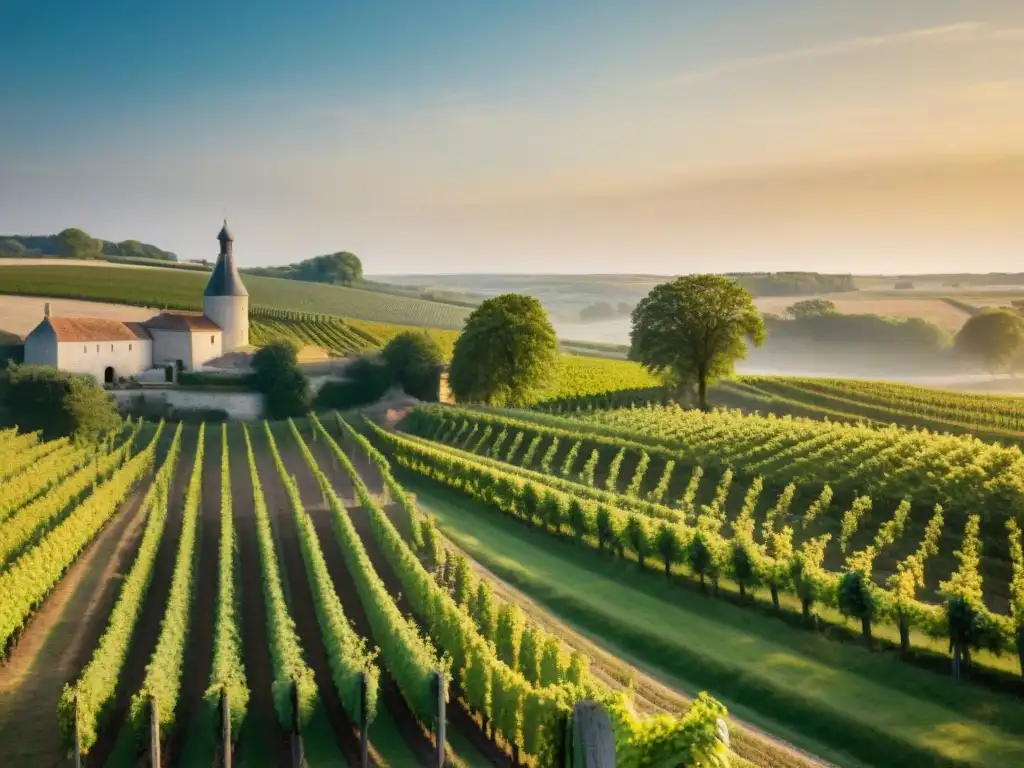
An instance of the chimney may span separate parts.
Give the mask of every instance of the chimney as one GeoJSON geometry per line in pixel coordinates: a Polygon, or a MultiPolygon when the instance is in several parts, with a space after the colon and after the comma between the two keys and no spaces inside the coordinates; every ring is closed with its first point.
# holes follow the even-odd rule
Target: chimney
{"type": "Polygon", "coordinates": [[[51,315],[50,304],[51,303],[47,302],[44,305],[44,318],[49,318],[51,315]]]}

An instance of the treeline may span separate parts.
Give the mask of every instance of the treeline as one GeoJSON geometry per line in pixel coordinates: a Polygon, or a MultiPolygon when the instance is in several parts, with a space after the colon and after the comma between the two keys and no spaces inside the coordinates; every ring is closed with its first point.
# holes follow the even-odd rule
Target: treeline
{"type": "Polygon", "coordinates": [[[49,256],[82,259],[118,258],[156,260],[178,262],[178,256],[174,253],[136,240],[108,241],[93,237],[81,229],[70,228],[56,234],[46,235],[0,235],[0,257],[12,257],[31,258],[49,256]]]}
{"type": "Polygon", "coordinates": [[[812,295],[823,293],[832,293],[849,292],[858,290],[852,275],[826,274],[807,272],[774,272],[770,273],[731,273],[727,275],[734,279],[753,296],[789,296],[812,295]]]}
{"type": "Polygon", "coordinates": [[[337,285],[350,285],[363,279],[363,270],[361,260],[354,254],[343,251],[314,257],[289,265],[273,267],[249,268],[242,271],[247,274],[337,285]]]}

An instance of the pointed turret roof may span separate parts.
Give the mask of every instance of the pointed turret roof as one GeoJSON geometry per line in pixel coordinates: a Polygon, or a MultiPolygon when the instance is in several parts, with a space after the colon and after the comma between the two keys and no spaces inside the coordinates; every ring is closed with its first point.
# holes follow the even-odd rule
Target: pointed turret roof
{"type": "Polygon", "coordinates": [[[214,269],[205,291],[204,296],[247,296],[248,294],[235,265],[233,257],[233,238],[228,229],[225,218],[224,224],[218,236],[220,243],[220,252],[214,269]]]}

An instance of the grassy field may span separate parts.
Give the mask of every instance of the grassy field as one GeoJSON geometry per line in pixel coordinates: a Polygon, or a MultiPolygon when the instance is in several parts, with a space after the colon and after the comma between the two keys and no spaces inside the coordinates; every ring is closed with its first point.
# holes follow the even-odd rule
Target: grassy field
{"type": "MultiPolygon", "coordinates": [[[[186,270],[153,270],[142,268],[129,269],[115,266],[51,266],[5,265],[0,261],[0,285],[5,294],[67,298],[163,308],[200,309],[208,275],[186,270]]],[[[350,288],[264,277],[245,276],[251,307],[266,307],[342,316],[361,320],[448,329],[460,329],[470,309],[449,304],[350,288]]]]}
{"type": "Polygon", "coordinates": [[[656,673],[664,681],[689,693],[704,688],[723,699],[734,714],[842,765],[898,765],[957,764],[987,766],[1015,766],[1024,761],[1024,705],[1020,701],[967,687],[852,646],[829,642],[684,589],[673,588],[662,579],[527,528],[461,496],[402,475],[422,507],[434,515],[442,531],[479,562],[594,639],[656,673]],[[891,739],[921,751],[920,762],[907,763],[884,745],[891,739]],[[792,714],[804,712],[804,722],[792,714]]]}

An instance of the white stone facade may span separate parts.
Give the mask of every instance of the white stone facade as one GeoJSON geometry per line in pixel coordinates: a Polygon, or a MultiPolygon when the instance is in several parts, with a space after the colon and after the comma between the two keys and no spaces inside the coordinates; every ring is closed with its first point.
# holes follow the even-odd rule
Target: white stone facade
{"type": "Polygon", "coordinates": [[[249,345],[249,298],[246,294],[241,296],[205,296],[203,301],[204,315],[219,326],[223,333],[223,352],[226,353],[249,345]]]}

